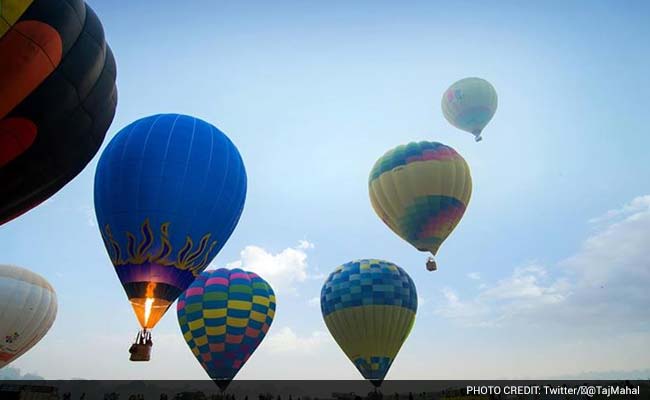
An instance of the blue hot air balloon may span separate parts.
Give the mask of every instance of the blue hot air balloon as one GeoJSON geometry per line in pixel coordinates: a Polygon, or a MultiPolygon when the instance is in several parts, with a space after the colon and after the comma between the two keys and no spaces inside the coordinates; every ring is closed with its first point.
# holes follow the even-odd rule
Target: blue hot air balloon
{"type": "Polygon", "coordinates": [[[100,230],[115,270],[142,327],[145,331],[153,327],[177,298],[207,266],[224,245],[232,233],[240,217],[245,202],[247,179],[243,161],[237,149],[227,136],[211,124],[190,116],[174,114],[160,114],[138,120],[124,128],[112,139],[99,160],[95,180],[95,209],[100,230]]]}

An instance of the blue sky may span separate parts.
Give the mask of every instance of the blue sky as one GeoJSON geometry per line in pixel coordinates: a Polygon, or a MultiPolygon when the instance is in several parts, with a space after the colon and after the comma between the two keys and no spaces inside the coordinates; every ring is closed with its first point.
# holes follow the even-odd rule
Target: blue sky
{"type": "MultiPolygon", "coordinates": [[[[248,170],[248,195],[241,221],[212,266],[241,265],[261,272],[278,291],[278,313],[268,337],[240,373],[239,378],[358,378],[358,373],[331,339],[315,302],[326,274],[344,262],[360,258],[383,258],[404,267],[414,279],[421,299],[415,327],[387,378],[528,378],[645,370],[650,368],[650,294],[650,210],[649,107],[650,5],[642,1],[450,2],[212,2],[132,1],[128,7],[97,0],[89,2],[101,19],[118,64],[119,106],[104,147],[117,131],[137,118],[161,112],[185,113],[205,119],[222,129],[238,147],[248,170]],[[456,148],[472,166],[474,194],[463,220],[439,252],[440,270],[433,275],[423,270],[425,256],[392,234],[372,211],[367,194],[367,178],[374,161],[388,149],[413,140],[436,140],[456,148]],[[440,110],[440,96],[451,83],[468,75],[488,79],[499,93],[499,107],[480,144],[445,122],[440,110]]],[[[47,277],[59,293],[59,316],[47,338],[11,366],[49,378],[171,378],[202,379],[207,377],[182,340],[173,311],[155,329],[154,359],[148,365],[129,363],[127,350],[138,326],[105,251],[94,220],[92,189],[97,155],[83,173],[45,204],[0,228],[0,261],[25,266],[47,277]]]]}

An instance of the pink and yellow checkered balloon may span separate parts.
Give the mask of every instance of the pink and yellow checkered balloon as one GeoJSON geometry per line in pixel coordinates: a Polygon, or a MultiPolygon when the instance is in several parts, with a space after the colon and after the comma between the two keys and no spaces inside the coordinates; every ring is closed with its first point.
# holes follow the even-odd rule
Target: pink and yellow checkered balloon
{"type": "Polygon", "coordinates": [[[223,391],[263,340],[274,318],[276,303],[274,292],[266,281],[254,273],[236,269],[222,269],[203,272],[179,298],[177,309],[178,321],[185,340],[195,356],[209,375],[223,391]]]}

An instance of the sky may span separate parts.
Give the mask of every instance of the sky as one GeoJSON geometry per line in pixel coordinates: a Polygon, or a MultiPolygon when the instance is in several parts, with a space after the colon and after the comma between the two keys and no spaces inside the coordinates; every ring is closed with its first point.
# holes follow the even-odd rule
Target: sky
{"type": "MultiPolygon", "coordinates": [[[[241,379],[356,379],[361,377],[330,336],[320,314],[319,294],[327,275],[344,262],[362,258],[382,258],[403,267],[415,281],[420,301],[415,325],[386,379],[481,379],[572,377],[650,377],[650,157],[650,75],[646,72],[650,59],[650,3],[639,1],[556,1],[534,2],[424,1],[234,2],[212,1],[133,1],[121,6],[107,0],[88,2],[100,17],[118,65],[118,109],[102,149],[120,129],[138,118],[162,112],[187,113],[216,125],[230,137],[242,155],[248,173],[248,193],[240,224],[209,268],[238,266],[261,274],[277,291],[277,314],[267,337],[237,376],[241,379]],[[439,251],[437,273],[424,270],[425,256],[393,234],[372,211],[367,190],[367,177],[375,160],[392,147],[417,140],[439,141],[455,148],[471,166],[474,191],[464,218],[439,251]],[[447,123],[440,110],[441,95],[450,84],[469,75],[490,80],[499,94],[499,107],[480,143],[447,123]]],[[[82,173],[46,203],[0,228],[0,262],[26,267],[46,277],[58,292],[59,312],[51,331],[39,344],[4,370],[14,374],[32,374],[51,379],[203,379],[207,376],[184,343],[173,308],[155,328],[153,355],[150,363],[129,363],[127,350],[139,327],[103,246],[93,211],[93,180],[99,153],[82,173]]]]}

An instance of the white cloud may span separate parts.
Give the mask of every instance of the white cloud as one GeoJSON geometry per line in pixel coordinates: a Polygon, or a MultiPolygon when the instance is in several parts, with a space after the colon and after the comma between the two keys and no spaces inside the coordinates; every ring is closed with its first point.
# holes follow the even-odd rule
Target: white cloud
{"type": "Polygon", "coordinates": [[[85,218],[86,224],[91,227],[97,227],[96,218],[94,210],[94,208],[89,206],[82,206],[80,210],[84,216],[85,218]]]}
{"type": "Polygon", "coordinates": [[[315,248],[315,245],[312,243],[306,240],[299,240],[299,243],[297,247],[299,249],[308,250],[306,249],[311,249],[315,248]]]}
{"type": "Polygon", "coordinates": [[[641,211],[648,210],[650,207],[650,195],[646,195],[642,196],[638,196],[629,203],[618,209],[614,209],[607,211],[604,215],[590,219],[589,222],[594,224],[609,221],[618,217],[624,216],[641,211]]]}
{"type": "Polygon", "coordinates": [[[487,318],[489,310],[485,305],[476,300],[466,301],[461,301],[457,293],[453,289],[446,287],[441,290],[444,301],[437,303],[442,305],[434,309],[434,313],[440,316],[461,322],[462,324],[470,326],[481,326],[493,324],[487,318]]]}
{"type": "Polygon", "coordinates": [[[308,277],[309,280],[323,280],[325,279],[327,275],[317,270],[312,270],[314,271],[311,271],[308,277]]]}
{"type": "Polygon", "coordinates": [[[328,334],[323,331],[314,331],[309,336],[303,337],[298,336],[290,327],[284,327],[272,334],[265,339],[264,350],[273,353],[313,353],[320,349],[324,344],[330,340],[328,334]]]}
{"type": "Polygon", "coordinates": [[[226,264],[226,268],[242,268],[248,271],[255,272],[268,281],[277,293],[287,290],[291,292],[295,292],[294,284],[305,281],[310,275],[309,267],[307,261],[308,256],[306,250],[314,248],[313,244],[307,241],[301,240],[296,247],[287,248],[276,254],[270,252],[261,247],[253,245],[246,246],[240,253],[240,260],[226,264]]]}
{"type": "MultiPolygon", "coordinates": [[[[586,240],[576,254],[563,261],[558,265],[576,276],[575,293],[572,303],[574,308],[588,310],[593,318],[607,318],[636,325],[640,323],[649,324],[648,318],[642,318],[650,307],[650,247],[650,196],[640,196],[619,210],[612,211],[621,218],[611,222],[586,240]]],[[[581,318],[588,317],[587,313],[582,311],[581,318]]]]}
{"type": "Polygon", "coordinates": [[[505,279],[498,281],[496,285],[485,290],[482,294],[483,297],[498,299],[506,299],[515,301],[522,300],[529,302],[552,303],[561,302],[564,298],[564,291],[565,287],[559,282],[554,282],[551,284],[545,284],[544,281],[547,276],[547,271],[542,266],[532,265],[522,268],[516,268],[511,276],[505,279]]]}
{"type": "Polygon", "coordinates": [[[433,311],[437,314],[468,325],[489,325],[506,323],[521,319],[585,327],[593,325],[612,327],[622,324],[628,328],[639,327],[650,328],[650,320],[646,317],[650,304],[650,251],[650,196],[640,196],[618,210],[611,210],[597,220],[607,223],[585,240],[577,252],[552,268],[532,264],[514,269],[510,275],[494,283],[483,283],[469,300],[463,300],[452,288],[445,288],[440,294],[442,305],[433,311]]]}
{"type": "Polygon", "coordinates": [[[640,279],[647,281],[650,277],[650,229],[650,195],[637,198],[620,210],[609,211],[618,212],[620,216],[624,213],[628,214],[624,219],[612,223],[587,239],[578,253],[564,261],[561,265],[577,272],[589,283],[596,284],[607,281],[631,278],[640,279]],[[625,210],[635,209],[632,214],[625,210]],[[645,204],[645,208],[639,208],[641,204],[645,204]]]}
{"type": "Polygon", "coordinates": [[[320,297],[316,296],[318,297],[314,297],[308,300],[308,305],[312,307],[319,307],[320,305],[320,297]]]}
{"type": "Polygon", "coordinates": [[[477,272],[470,272],[472,273],[468,273],[467,276],[469,279],[476,280],[480,280],[481,278],[479,273],[477,272]]]}
{"type": "Polygon", "coordinates": [[[508,320],[530,314],[536,309],[544,305],[561,303],[570,292],[565,279],[549,279],[546,268],[536,265],[530,265],[525,267],[516,268],[511,275],[492,284],[481,284],[479,293],[469,300],[462,300],[458,294],[451,288],[444,288],[441,292],[444,301],[433,311],[438,315],[452,319],[469,326],[486,326],[499,325],[508,320]]]}

